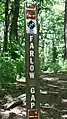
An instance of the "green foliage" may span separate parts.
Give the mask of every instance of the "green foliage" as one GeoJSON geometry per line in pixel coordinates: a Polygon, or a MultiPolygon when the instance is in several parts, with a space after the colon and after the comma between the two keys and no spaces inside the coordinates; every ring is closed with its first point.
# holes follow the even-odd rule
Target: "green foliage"
{"type": "Polygon", "coordinates": [[[47,62],[41,63],[40,68],[41,70],[51,72],[67,72],[67,59],[65,60],[59,59],[61,60],[58,64],[57,60],[56,62],[47,62]]]}
{"type": "Polygon", "coordinates": [[[5,57],[0,57],[0,81],[1,83],[14,82],[15,80],[16,73],[14,67],[14,65],[10,59],[11,58],[5,57]]]}
{"type": "Polygon", "coordinates": [[[4,83],[2,84],[10,82],[15,82],[16,80],[17,73],[18,74],[22,74],[23,72],[23,75],[25,71],[24,67],[25,68],[24,64],[22,63],[24,63],[23,60],[24,59],[19,58],[21,59],[15,59],[17,60],[11,59],[10,55],[9,57],[7,56],[0,56],[0,83],[4,83]]]}
{"type": "Polygon", "coordinates": [[[48,63],[44,63],[41,67],[42,70],[50,72],[59,72],[61,70],[61,66],[56,62],[55,63],[53,62],[46,62],[48,63]]]}
{"type": "Polygon", "coordinates": [[[23,59],[21,57],[19,60],[18,58],[15,62],[16,68],[16,73],[22,76],[23,75],[25,74],[25,64],[23,59]]]}
{"type": "Polygon", "coordinates": [[[62,69],[62,70],[67,72],[67,59],[66,59],[63,64],[62,69]]]}
{"type": "MultiPolygon", "coordinates": [[[[43,3],[43,7],[40,11],[39,18],[41,25],[41,39],[39,41],[39,48],[40,54],[39,56],[41,61],[40,62],[40,67],[44,69],[45,70],[49,68],[50,68],[51,72],[52,70],[56,71],[55,70],[57,71],[60,70],[60,63],[59,65],[60,59],[61,61],[63,57],[64,59],[63,55],[64,57],[63,53],[64,55],[64,4],[63,0],[62,2],[58,0],[57,1],[53,0],[48,0],[50,1],[46,1],[44,5],[43,3]],[[45,61],[45,66],[43,65],[44,63],[45,61]],[[57,60],[57,64],[56,62],[57,60]]],[[[63,63],[62,64],[63,66],[63,63]]]]}
{"type": "Polygon", "coordinates": [[[54,63],[54,62],[50,64],[50,71],[52,71],[56,72],[60,71],[61,68],[58,63],[54,63]]]}
{"type": "Polygon", "coordinates": [[[3,12],[4,8],[4,4],[0,1],[0,21],[1,23],[4,19],[4,15],[3,12]]]}

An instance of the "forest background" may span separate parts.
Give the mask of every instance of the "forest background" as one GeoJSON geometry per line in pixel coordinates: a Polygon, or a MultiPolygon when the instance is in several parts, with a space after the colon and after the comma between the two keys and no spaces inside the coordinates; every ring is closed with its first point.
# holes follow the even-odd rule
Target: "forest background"
{"type": "MultiPolygon", "coordinates": [[[[67,70],[67,30],[67,1],[61,0],[39,0],[37,1],[38,9],[38,14],[39,32],[39,40],[38,38],[39,44],[39,59],[40,71],[57,72],[66,72],[67,70]]],[[[15,82],[16,80],[17,75],[24,76],[25,76],[25,45],[24,26],[24,2],[26,1],[20,0],[0,0],[0,83],[2,83],[15,82]]]]}

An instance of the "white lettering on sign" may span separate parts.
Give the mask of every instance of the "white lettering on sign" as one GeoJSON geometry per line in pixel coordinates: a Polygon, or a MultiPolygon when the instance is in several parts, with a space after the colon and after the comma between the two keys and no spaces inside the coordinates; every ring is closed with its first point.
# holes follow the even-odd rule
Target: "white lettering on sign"
{"type": "MultiPolygon", "coordinates": [[[[30,56],[29,60],[30,66],[29,68],[30,72],[29,73],[30,79],[34,79],[35,77],[35,64],[34,60],[35,56],[34,43],[34,36],[30,36],[30,47],[29,45],[30,51],[30,56]]],[[[36,105],[36,99],[35,95],[36,91],[35,92],[35,87],[31,87],[30,90],[30,96],[31,94],[30,99],[31,105],[31,109],[34,109],[36,105]]]]}
{"type": "Polygon", "coordinates": [[[30,71],[33,72],[34,70],[34,65],[30,65],[30,71]]]}
{"type": "Polygon", "coordinates": [[[30,80],[31,78],[34,79],[34,73],[31,73],[30,71],[29,76],[30,74],[30,80]]]}
{"type": "Polygon", "coordinates": [[[30,50],[30,57],[34,57],[34,51],[32,50],[30,50]]]}
{"type": "Polygon", "coordinates": [[[34,64],[33,60],[34,59],[30,58],[30,64],[34,64]]]}
{"type": "Polygon", "coordinates": [[[31,96],[31,100],[30,98],[31,104],[31,109],[33,109],[34,108],[36,103],[34,102],[36,101],[35,96],[35,88],[33,87],[32,86],[30,90],[31,96]]]}
{"type": "Polygon", "coordinates": [[[31,94],[35,94],[35,88],[33,87],[31,87],[30,92],[31,94]]]}
{"type": "Polygon", "coordinates": [[[32,42],[33,38],[33,36],[30,36],[30,42],[32,42]]]}
{"type": "Polygon", "coordinates": [[[30,43],[30,49],[34,49],[34,44],[32,43],[30,43]]]}
{"type": "Polygon", "coordinates": [[[33,95],[31,95],[31,101],[35,101],[35,96],[33,95]]]}
{"type": "Polygon", "coordinates": [[[30,65],[29,70],[30,68],[29,76],[30,74],[30,79],[34,79],[35,71],[34,72],[35,68],[34,58],[35,56],[34,48],[34,44],[33,41],[34,43],[33,39],[34,41],[34,36],[31,35],[30,38],[30,60],[29,58],[30,62],[30,65]]]}
{"type": "Polygon", "coordinates": [[[31,102],[31,108],[32,110],[35,106],[35,103],[33,102],[31,102]]]}

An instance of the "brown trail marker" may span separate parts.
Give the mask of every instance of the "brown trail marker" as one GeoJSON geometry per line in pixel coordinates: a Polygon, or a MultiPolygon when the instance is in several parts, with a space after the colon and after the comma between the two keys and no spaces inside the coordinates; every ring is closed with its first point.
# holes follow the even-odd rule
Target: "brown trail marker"
{"type": "Polygon", "coordinates": [[[38,64],[39,66],[38,61],[39,63],[38,59],[39,61],[38,56],[38,30],[37,15],[37,5],[32,3],[33,4],[25,3],[24,12],[25,10],[25,51],[26,61],[25,59],[26,67],[26,102],[27,114],[26,119],[40,119],[39,115],[40,111],[40,88],[39,75],[39,71],[38,71],[39,69],[38,64]]]}

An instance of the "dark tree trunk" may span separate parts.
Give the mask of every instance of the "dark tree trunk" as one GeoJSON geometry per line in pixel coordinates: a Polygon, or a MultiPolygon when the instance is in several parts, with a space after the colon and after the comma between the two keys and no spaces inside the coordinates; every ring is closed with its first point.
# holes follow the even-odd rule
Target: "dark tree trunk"
{"type": "Polygon", "coordinates": [[[13,6],[11,7],[13,7],[12,10],[12,18],[10,32],[10,41],[18,40],[18,22],[17,24],[18,20],[19,10],[20,0],[14,0],[13,6]]]}
{"type": "Polygon", "coordinates": [[[4,34],[4,42],[3,51],[7,52],[8,39],[8,0],[6,0],[5,3],[5,21],[4,34]]]}
{"type": "Polygon", "coordinates": [[[65,10],[64,23],[64,37],[65,47],[65,51],[64,56],[66,60],[67,58],[67,0],[65,2],[65,10]]]}
{"type": "Polygon", "coordinates": [[[53,44],[53,61],[55,64],[57,57],[58,53],[57,55],[57,50],[55,45],[54,40],[52,40],[53,44]]]}

